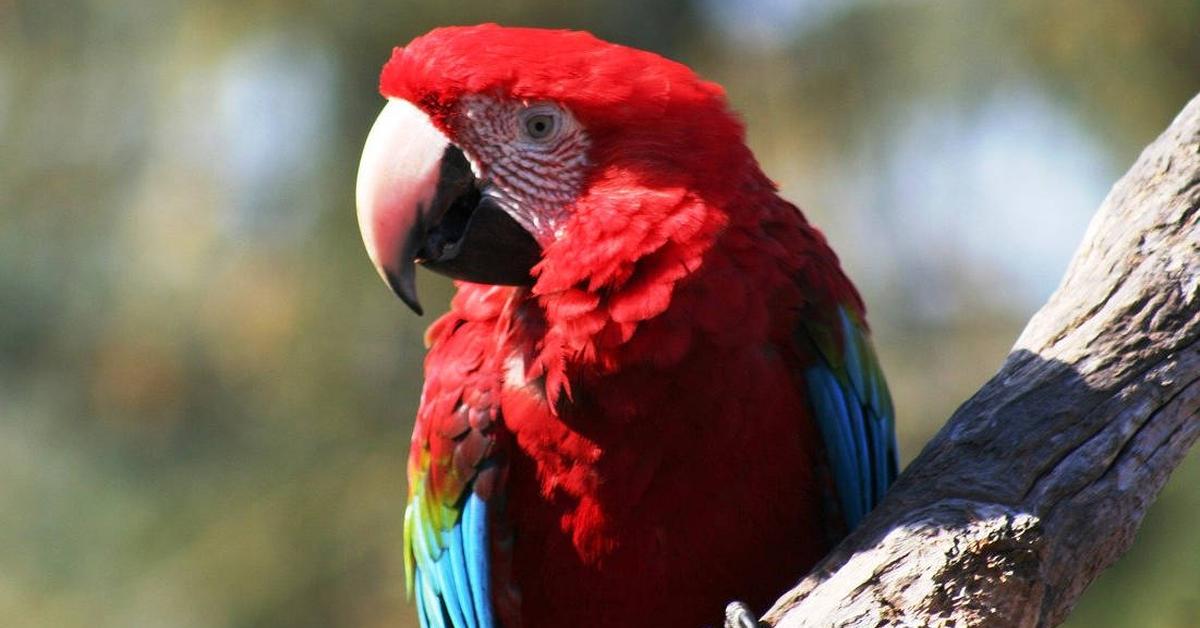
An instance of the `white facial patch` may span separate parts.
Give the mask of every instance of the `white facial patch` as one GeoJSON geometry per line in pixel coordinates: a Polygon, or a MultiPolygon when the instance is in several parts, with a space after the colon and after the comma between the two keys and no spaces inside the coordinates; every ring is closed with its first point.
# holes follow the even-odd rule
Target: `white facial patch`
{"type": "Polygon", "coordinates": [[[523,103],[482,96],[470,96],[461,101],[465,120],[455,131],[477,177],[489,183],[484,190],[544,246],[554,239],[567,220],[566,207],[578,196],[583,184],[590,142],[583,128],[566,109],[553,103],[523,103]],[[544,137],[536,137],[527,126],[531,116],[553,115],[555,129],[544,137]]]}

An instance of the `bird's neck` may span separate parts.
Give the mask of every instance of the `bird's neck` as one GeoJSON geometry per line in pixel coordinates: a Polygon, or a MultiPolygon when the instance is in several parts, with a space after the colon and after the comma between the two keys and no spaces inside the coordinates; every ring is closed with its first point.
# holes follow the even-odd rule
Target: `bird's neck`
{"type": "MultiPolygon", "coordinates": [[[[656,201],[669,205],[660,217],[644,223],[633,221],[618,233],[590,232],[565,247],[548,247],[537,284],[532,289],[515,291],[509,312],[510,328],[523,337],[518,344],[529,348],[523,361],[530,371],[545,376],[546,391],[553,401],[561,391],[570,394],[570,384],[582,378],[602,377],[645,368],[668,370],[685,360],[700,336],[707,340],[731,330],[696,329],[726,324],[735,328],[743,322],[727,315],[745,310],[768,274],[778,275],[779,264],[761,251],[736,251],[733,239],[746,240],[748,231],[760,230],[758,215],[768,208],[782,203],[768,182],[757,187],[757,195],[746,194],[733,209],[715,206],[690,194],[664,192],[656,201]],[[760,257],[747,263],[734,257],[760,257]]],[[[783,203],[797,222],[803,223],[795,209],[783,203]]]]}

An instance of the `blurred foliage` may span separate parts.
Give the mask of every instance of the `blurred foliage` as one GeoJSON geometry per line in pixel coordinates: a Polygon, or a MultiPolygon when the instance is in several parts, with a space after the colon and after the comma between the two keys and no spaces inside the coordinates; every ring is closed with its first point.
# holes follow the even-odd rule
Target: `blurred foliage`
{"type": "MultiPolygon", "coordinates": [[[[827,231],[871,303],[878,342],[899,404],[903,449],[909,459],[955,407],[996,369],[1024,320],[1051,290],[1105,189],[1200,85],[1200,4],[1193,0],[919,1],[870,0],[599,2],[335,2],[331,0],[83,0],[60,2],[0,0],[0,509],[0,617],[11,626],[408,626],[414,615],[404,598],[400,542],[407,441],[419,389],[423,321],[407,314],[376,279],[359,245],[352,192],[358,150],[379,106],[376,73],[392,47],[436,25],[485,21],[589,29],[599,36],[671,55],[725,85],[767,170],[827,231]]],[[[1193,531],[1200,516],[1200,466],[1193,456],[1167,487],[1129,555],[1088,591],[1071,623],[1078,626],[1200,626],[1200,556],[1193,531]]],[[[447,283],[422,275],[427,305],[447,302],[447,283]]]]}

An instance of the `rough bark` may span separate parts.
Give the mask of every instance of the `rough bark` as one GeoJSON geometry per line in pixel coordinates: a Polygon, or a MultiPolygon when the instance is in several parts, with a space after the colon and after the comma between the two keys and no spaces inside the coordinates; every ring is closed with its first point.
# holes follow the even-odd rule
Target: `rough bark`
{"type": "Polygon", "coordinates": [[[1088,584],[1128,548],[1149,505],[1200,432],[1200,125],[1200,100],[1197,96],[1114,187],[1097,213],[1058,290],[1030,321],[999,373],[962,406],[905,471],[879,508],[763,618],[774,626],[909,625],[1052,626],[1062,622],[1088,584]]]}

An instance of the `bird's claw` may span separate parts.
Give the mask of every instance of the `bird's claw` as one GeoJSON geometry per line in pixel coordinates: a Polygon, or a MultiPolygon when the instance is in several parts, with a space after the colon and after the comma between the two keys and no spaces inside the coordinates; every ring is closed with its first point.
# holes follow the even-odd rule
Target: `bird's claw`
{"type": "Polygon", "coordinates": [[[764,625],[760,623],[755,615],[746,604],[738,601],[732,601],[726,607],[724,628],[759,628],[764,625]]]}

